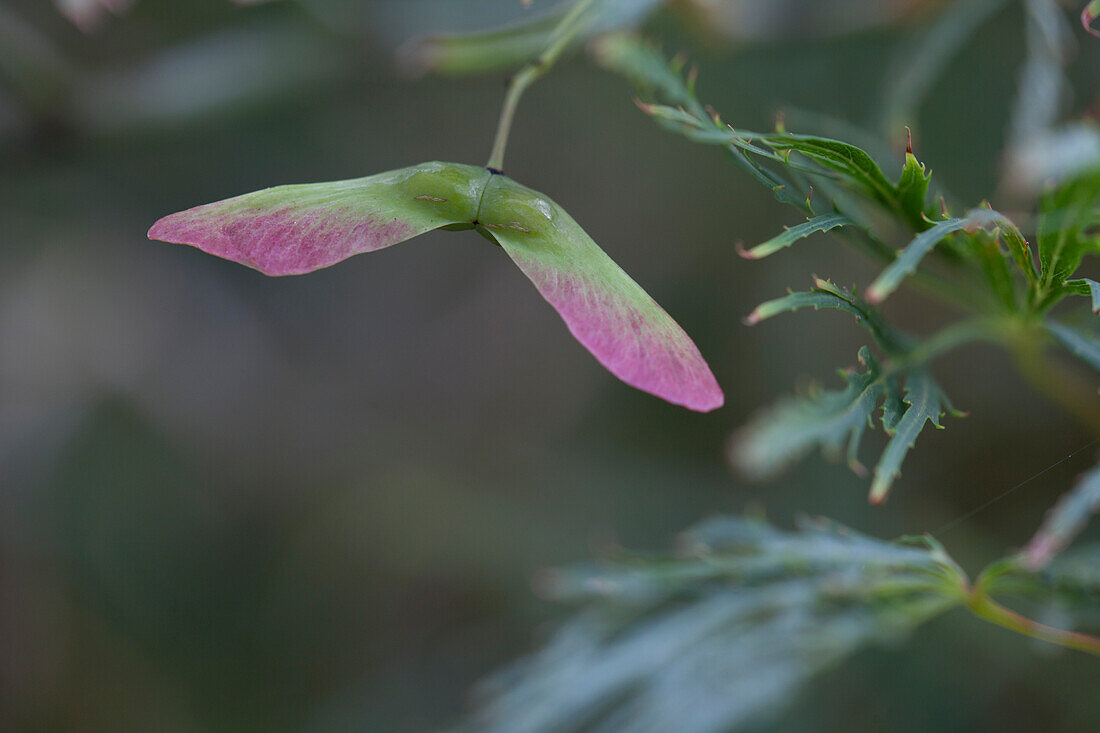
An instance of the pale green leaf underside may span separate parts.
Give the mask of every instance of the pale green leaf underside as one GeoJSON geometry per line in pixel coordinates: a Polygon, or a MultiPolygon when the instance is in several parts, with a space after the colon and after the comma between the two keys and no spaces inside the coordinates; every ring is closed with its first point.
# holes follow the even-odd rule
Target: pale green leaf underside
{"type": "Polygon", "coordinates": [[[781,532],[762,523],[733,517],[710,521],[686,534],[681,543],[690,555],[622,557],[604,566],[564,570],[545,577],[542,587],[549,595],[584,604],[583,610],[552,637],[542,650],[486,682],[482,703],[463,730],[485,733],[544,733],[569,731],[713,733],[733,730],[775,715],[788,705],[805,683],[867,645],[894,640],[960,602],[950,594],[956,570],[932,549],[880,542],[827,522],[804,523],[799,532],[781,532]]]}
{"type": "MultiPolygon", "coordinates": [[[[479,692],[476,710],[461,730],[482,733],[560,733],[579,731],[610,733],[726,733],[759,726],[791,705],[805,684],[867,646],[902,639],[913,629],[951,609],[963,607],[970,582],[940,544],[928,537],[886,543],[825,520],[801,521],[795,531],[781,531],[759,520],[720,516],[683,533],[676,553],[618,553],[603,563],[551,572],[542,577],[539,589],[552,598],[579,605],[579,610],[535,653],[490,678],[479,692]]],[[[1071,621],[1085,616],[1077,599],[1093,598],[1100,587],[1100,548],[1085,548],[1057,559],[1043,574],[1028,573],[1012,562],[989,584],[998,592],[1027,595],[1040,603],[1056,603],[1072,612],[1071,621]]]]}

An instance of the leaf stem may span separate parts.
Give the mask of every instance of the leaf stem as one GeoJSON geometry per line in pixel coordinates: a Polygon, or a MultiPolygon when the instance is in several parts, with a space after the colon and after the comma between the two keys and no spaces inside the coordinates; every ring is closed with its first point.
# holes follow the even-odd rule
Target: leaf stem
{"type": "Polygon", "coordinates": [[[578,0],[550,35],[547,46],[537,59],[524,67],[511,79],[499,120],[497,130],[489,159],[486,168],[502,173],[507,145],[518,104],[523,95],[530,86],[550,70],[583,27],[582,18],[597,0],[578,0]]]}
{"type": "Polygon", "coordinates": [[[964,605],[976,616],[986,621],[1034,639],[1100,656],[1100,638],[1093,635],[1056,628],[1035,621],[996,602],[990,594],[990,588],[997,585],[1018,566],[1018,558],[1008,558],[994,563],[983,570],[972,586],[965,572],[940,548],[941,563],[954,570],[951,585],[964,605]]]}
{"type": "Polygon", "coordinates": [[[979,579],[978,584],[967,592],[965,601],[968,608],[980,618],[1025,636],[1069,648],[1100,656],[1100,638],[1078,632],[1069,631],[1041,624],[999,604],[988,595],[979,579]]]}

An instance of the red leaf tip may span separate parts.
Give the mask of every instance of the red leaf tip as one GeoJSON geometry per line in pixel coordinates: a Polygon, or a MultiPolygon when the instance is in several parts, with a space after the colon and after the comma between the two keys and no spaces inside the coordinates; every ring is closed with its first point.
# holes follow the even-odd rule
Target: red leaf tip
{"type": "Polygon", "coordinates": [[[1100,29],[1093,27],[1092,23],[1097,17],[1097,7],[1095,3],[1091,3],[1083,9],[1080,17],[1083,26],[1088,33],[1096,37],[1100,37],[1100,29]]]}
{"type": "Polygon", "coordinates": [[[747,250],[743,245],[743,242],[739,241],[735,243],[735,250],[738,255],[744,259],[751,260],[760,259],[755,255],[753,254],[751,250],[747,250]]]}

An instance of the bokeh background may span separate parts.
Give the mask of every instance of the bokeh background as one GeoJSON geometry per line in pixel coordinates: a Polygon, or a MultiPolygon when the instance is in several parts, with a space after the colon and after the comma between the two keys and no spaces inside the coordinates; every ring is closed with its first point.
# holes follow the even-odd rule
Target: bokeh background
{"type": "MultiPolygon", "coordinates": [[[[216,0],[140,0],[124,15],[80,16],[80,29],[47,0],[0,0],[0,731],[426,731],[458,721],[477,680],[530,648],[565,610],[537,598],[529,581],[542,568],[586,559],[612,545],[663,549],[678,531],[703,517],[759,504],[781,526],[799,512],[828,515],[879,537],[932,531],[1086,444],[1093,436],[1032,391],[997,350],[972,347],[938,362],[936,376],[969,417],[922,436],[888,505],[869,508],[863,480],[814,456],[769,484],[744,482],[724,460],[727,437],[754,412],[808,379],[831,380],[834,367],[851,364],[865,335],[840,314],[800,314],[748,329],[740,321],[757,303],[809,283],[811,273],[864,285],[872,266],[822,236],[761,263],[737,258],[734,244],[762,242],[795,219],[718,151],[663,133],[633,107],[629,86],[576,56],[527,94],[509,150],[509,174],[553,197],[692,334],[727,392],[727,407],[706,416],[689,413],[626,387],[597,366],[508,259],[473,233],[433,235],[305,277],[274,280],[191,249],[147,242],[145,231],[162,214],[273,184],[352,178],[431,159],[480,163],[488,152],[506,76],[412,78],[395,60],[407,40],[431,31],[485,27],[525,14],[518,0],[277,1],[251,8],[216,0]]],[[[687,50],[700,66],[700,94],[739,127],[767,128],[781,108],[794,130],[843,132],[897,157],[901,130],[882,115],[908,51],[950,2],[727,2],[729,27],[697,20],[707,2],[679,2],[648,24],[669,51],[687,50]]],[[[1053,653],[955,612],[899,647],[865,652],[761,729],[841,731],[1100,730],[1096,665],[1083,655],[1053,653]]],[[[999,2],[911,114],[918,154],[961,202],[1007,196],[1005,158],[1028,41],[1022,3],[999,2]]],[[[1096,456],[1086,450],[941,537],[970,571],[1027,540],[1045,509],[1096,456]]],[[[1077,27],[1066,44],[1069,92],[1054,108],[1066,120],[1097,110],[1100,46],[1077,27]]],[[[887,304],[891,318],[918,332],[931,330],[951,315],[904,292],[887,304]]]]}

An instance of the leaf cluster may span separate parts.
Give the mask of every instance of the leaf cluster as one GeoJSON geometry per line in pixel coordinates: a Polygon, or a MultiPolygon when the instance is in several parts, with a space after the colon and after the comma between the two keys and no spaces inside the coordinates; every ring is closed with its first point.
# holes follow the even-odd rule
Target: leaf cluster
{"type": "Polygon", "coordinates": [[[992,341],[1016,353],[1048,337],[1100,370],[1100,340],[1093,329],[1052,317],[1051,310],[1069,296],[1087,296],[1100,312],[1100,284],[1075,275],[1086,255],[1100,253],[1100,169],[1090,169],[1052,185],[1038,206],[1036,239],[1038,263],[1022,230],[1008,217],[984,203],[954,216],[945,196],[931,189],[931,173],[908,146],[898,178],[890,178],[868,152],[845,141],[788,132],[781,121],[772,133],[751,132],[728,125],[696,96],[696,73],[686,72],[682,60],[667,61],[655,47],[628,33],[602,35],[594,44],[593,55],[599,64],[632,80],[640,96],[637,106],[664,128],[699,143],[718,145],[781,201],[798,209],[806,219],[759,246],[738,250],[749,260],[774,255],[815,234],[832,233],[883,264],[880,272],[862,293],[816,278],[814,287],[761,304],[745,321],[751,325],[786,311],[829,308],[847,312],[868,330],[879,355],[861,349],[858,368],[841,371],[843,389],[825,391],[817,387],[761,413],[736,435],[730,452],[734,463],[751,476],[769,476],[818,445],[831,457],[845,453],[850,467],[863,474],[858,454],[861,437],[880,408],[879,420],[890,439],[873,473],[871,501],[884,501],[907,453],[927,424],[941,428],[940,417],[953,408],[929,370],[930,360],[972,340],[992,341]],[[892,330],[878,306],[903,285],[962,310],[968,317],[933,335],[918,337],[892,330]]]}
{"type": "MultiPolygon", "coordinates": [[[[973,581],[930,536],[885,543],[823,520],[804,521],[791,533],[742,516],[711,520],[683,534],[676,553],[619,553],[599,564],[547,573],[539,585],[545,594],[581,608],[540,650],[484,684],[479,707],[465,729],[483,731],[730,731],[780,712],[806,682],[868,645],[894,640],[950,609],[966,608],[979,618],[1038,639],[1100,655],[1100,639],[1071,630],[1041,625],[998,603],[995,595],[1058,611],[1070,627],[1093,621],[1100,590],[1100,549],[1093,545],[1060,555],[1100,505],[1100,473],[1093,471],[1055,507],[1027,548],[988,567],[973,581]]],[[[638,106],[659,125],[694,142],[718,146],[780,201],[797,209],[804,219],[767,242],[738,251],[749,260],[772,256],[816,234],[829,233],[880,262],[881,271],[866,288],[845,288],[827,279],[759,305],[745,320],[751,325],[788,312],[829,309],[849,314],[868,332],[869,344],[858,351],[858,366],[840,371],[840,389],[813,388],[758,414],[731,442],[731,458],[747,473],[765,477],[817,447],[863,473],[859,446],[867,429],[879,424],[890,437],[874,466],[870,499],[883,502],[921,432],[954,408],[932,375],[931,360],[961,345],[984,339],[1021,353],[1046,339],[1062,345],[1100,371],[1100,342],[1094,326],[1082,326],[1051,314],[1068,297],[1085,296],[1100,310],[1100,285],[1076,275],[1085,256],[1099,252],[1100,170],[1084,170],[1055,182],[1041,200],[1033,233],[987,204],[961,208],[933,189],[931,173],[908,146],[896,179],[862,148],[840,140],[788,132],[781,121],[772,132],[752,132],[728,125],[696,96],[696,73],[629,33],[594,33],[590,49],[598,64],[630,79],[638,91],[638,106]],[[930,336],[913,335],[891,326],[880,304],[905,286],[962,310],[966,317],[930,336]]],[[[975,24],[1003,3],[990,1],[974,14],[975,24]]]]}
{"type": "MultiPolygon", "coordinates": [[[[1100,591],[1100,548],[1092,546],[1054,562],[1041,573],[1028,571],[1017,557],[993,565],[974,585],[935,540],[926,537],[887,542],[873,539],[826,520],[801,520],[796,531],[781,531],[757,518],[727,517],[709,520],[683,534],[674,553],[651,555],[623,553],[601,564],[552,572],[540,584],[550,597],[578,605],[581,610],[538,651],[487,681],[481,691],[481,705],[465,730],[525,732],[584,730],[627,732],[667,730],[702,733],[734,730],[780,713],[805,683],[869,645],[897,641],[918,626],[952,609],[967,607],[980,616],[1009,627],[1016,614],[992,601],[992,593],[1023,597],[1042,604],[1055,604],[1072,620],[1094,605],[1100,591]]],[[[1063,643],[1082,642],[1087,651],[1100,652],[1100,639],[1048,628],[1046,639],[1063,643]]]]}

